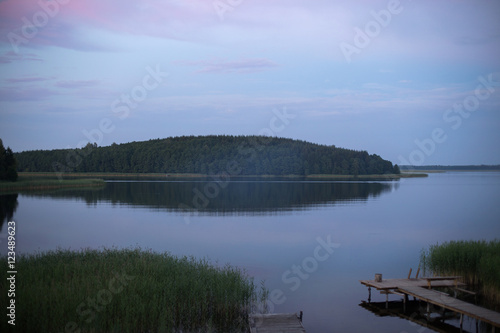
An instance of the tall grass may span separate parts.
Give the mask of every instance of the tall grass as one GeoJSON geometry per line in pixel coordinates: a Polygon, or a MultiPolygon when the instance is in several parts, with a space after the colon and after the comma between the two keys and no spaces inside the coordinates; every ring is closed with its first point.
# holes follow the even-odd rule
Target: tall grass
{"type": "Polygon", "coordinates": [[[18,181],[14,182],[10,182],[0,181],[0,192],[16,191],[31,191],[64,188],[96,187],[101,187],[105,185],[104,180],[100,179],[66,179],[62,180],[50,179],[28,179],[21,176],[18,181]]]}
{"type": "Polygon", "coordinates": [[[431,245],[428,250],[423,250],[421,254],[421,265],[424,269],[424,274],[427,273],[438,275],[455,275],[462,276],[465,283],[480,287],[485,297],[500,304],[500,241],[498,240],[488,242],[484,241],[452,241],[441,244],[431,245]]]}
{"type": "MultiPolygon", "coordinates": [[[[198,260],[192,257],[175,257],[166,253],[156,253],[139,249],[105,249],[76,251],[60,250],[17,257],[16,316],[16,330],[20,332],[78,332],[125,332],[242,332],[247,327],[248,315],[252,300],[256,298],[256,289],[252,279],[239,269],[231,266],[218,267],[204,259],[198,260]]],[[[2,297],[7,296],[5,278],[1,283],[2,297]]],[[[2,258],[1,270],[7,271],[6,258],[2,258]]],[[[6,320],[2,320],[1,331],[6,331],[6,320]]]]}

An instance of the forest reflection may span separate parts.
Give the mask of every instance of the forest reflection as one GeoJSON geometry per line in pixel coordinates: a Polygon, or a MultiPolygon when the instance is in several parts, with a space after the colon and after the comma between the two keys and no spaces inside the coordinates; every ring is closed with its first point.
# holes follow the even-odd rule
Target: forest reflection
{"type": "Polygon", "coordinates": [[[0,195],[0,232],[2,231],[3,225],[6,222],[11,221],[18,206],[18,200],[17,202],[18,195],[17,193],[15,194],[0,195]]]}
{"type": "Polygon", "coordinates": [[[398,182],[338,182],[306,181],[230,181],[115,181],[107,182],[105,188],[97,190],[65,190],[26,194],[30,196],[37,196],[83,200],[89,205],[95,205],[103,203],[109,203],[113,205],[124,205],[169,211],[186,212],[195,212],[203,214],[255,214],[312,209],[316,207],[362,201],[377,197],[398,187],[398,182]]]}

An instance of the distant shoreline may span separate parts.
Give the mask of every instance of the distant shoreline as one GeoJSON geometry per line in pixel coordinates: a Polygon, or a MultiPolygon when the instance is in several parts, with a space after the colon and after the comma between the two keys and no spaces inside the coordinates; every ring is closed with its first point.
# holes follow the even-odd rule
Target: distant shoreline
{"type": "Polygon", "coordinates": [[[401,172],[417,172],[424,171],[422,172],[453,171],[463,171],[467,172],[480,171],[500,171],[500,165],[427,165],[417,166],[405,165],[401,165],[400,168],[401,172]]]}
{"type": "MultiPolygon", "coordinates": [[[[94,178],[105,180],[122,179],[153,179],[186,178],[215,178],[220,177],[222,181],[225,175],[183,174],[142,173],[62,173],[64,174],[45,172],[19,172],[19,176],[24,179],[63,179],[72,180],[94,178]]],[[[420,171],[413,173],[404,171],[399,174],[389,174],[353,175],[324,174],[300,175],[238,175],[233,178],[288,178],[292,179],[296,178],[317,179],[319,178],[345,180],[375,180],[394,180],[402,178],[410,178],[427,177],[428,175],[420,171]]]]}

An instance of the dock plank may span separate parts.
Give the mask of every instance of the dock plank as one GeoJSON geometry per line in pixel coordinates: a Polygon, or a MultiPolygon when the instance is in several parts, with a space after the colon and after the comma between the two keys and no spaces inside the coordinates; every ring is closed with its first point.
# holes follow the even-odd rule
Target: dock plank
{"type": "Polygon", "coordinates": [[[251,314],[249,317],[250,325],[250,329],[251,333],[279,333],[283,332],[298,333],[304,333],[306,332],[300,321],[298,317],[295,313],[289,313],[285,314],[251,314]]]}
{"type": "Polygon", "coordinates": [[[462,301],[435,291],[430,289],[426,289],[418,286],[397,287],[398,291],[418,298],[423,301],[463,314],[490,324],[497,327],[500,327],[500,313],[462,301]]]}
{"type": "MultiPolygon", "coordinates": [[[[411,287],[415,286],[420,287],[428,287],[428,278],[412,278],[410,279],[385,279],[380,282],[377,282],[373,280],[360,280],[360,283],[369,287],[373,287],[379,290],[383,290],[396,289],[399,287],[411,287]]],[[[432,280],[432,287],[446,287],[465,286],[465,284],[461,282],[457,281],[453,279],[444,279],[440,280],[432,280]]]]}

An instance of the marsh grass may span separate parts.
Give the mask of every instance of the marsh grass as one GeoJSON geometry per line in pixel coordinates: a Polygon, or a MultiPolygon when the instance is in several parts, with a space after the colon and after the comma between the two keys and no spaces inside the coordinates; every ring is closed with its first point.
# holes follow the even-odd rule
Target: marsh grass
{"type": "Polygon", "coordinates": [[[438,275],[453,275],[462,276],[465,283],[469,285],[479,287],[482,293],[485,298],[496,303],[500,303],[500,241],[498,240],[488,242],[484,241],[452,241],[430,246],[428,250],[422,250],[420,262],[424,270],[424,274],[428,273],[438,275]]]}
{"type": "Polygon", "coordinates": [[[154,179],[163,179],[171,177],[176,178],[201,178],[206,177],[209,175],[181,173],[177,174],[153,173],[128,173],[106,172],[70,172],[61,174],[54,172],[19,172],[19,177],[26,179],[56,179],[60,180],[60,178],[65,179],[82,179],[95,178],[109,180],[118,180],[122,179],[127,180],[154,179]]]}
{"type": "Polygon", "coordinates": [[[100,179],[67,179],[63,180],[49,179],[42,179],[44,178],[35,179],[27,178],[20,176],[18,181],[14,182],[6,182],[4,181],[0,182],[0,193],[5,192],[10,192],[46,190],[52,189],[67,188],[97,187],[101,187],[105,185],[104,180],[100,179]]]}
{"type": "MultiPolygon", "coordinates": [[[[190,257],[175,257],[167,253],[158,253],[138,249],[111,249],[74,251],[60,250],[17,257],[16,314],[16,329],[21,332],[107,332],[243,332],[247,327],[249,310],[258,296],[252,279],[243,271],[229,265],[218,267],[207,260],[190,257]]],[[[1,265],[3,272],[8,271],[5,256],[1,265]]],[[[2,297],[6,296],[6,283],[2,281],[2,297]]],[[[6,319],[0,326],[5,331],[6,319]]]]}

